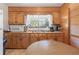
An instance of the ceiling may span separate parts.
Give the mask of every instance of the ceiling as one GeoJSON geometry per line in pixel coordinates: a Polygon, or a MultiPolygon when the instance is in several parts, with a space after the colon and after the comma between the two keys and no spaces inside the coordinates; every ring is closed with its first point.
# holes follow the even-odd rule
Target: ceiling
{"type": "Polygon", "coordinates": [[[17,7],[60,7],[64,4],[62,3],[7,3],[8,6],[17,7]]]}

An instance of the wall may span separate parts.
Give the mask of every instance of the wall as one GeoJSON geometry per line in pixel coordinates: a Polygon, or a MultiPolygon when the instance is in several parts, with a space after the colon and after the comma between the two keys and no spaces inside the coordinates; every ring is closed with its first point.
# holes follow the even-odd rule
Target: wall
{"type": "Polygon", "coordinates": [[[6,27],[8,25],[8,8],[6,4],[0,4],[0,8],[3,11],[2,16],[0,17],[0,27],[1,27],[0,29],[0,54],[3,54],[3,27],[4,29],[7,29],[7,27],[6,27]],[[4,23],[4,24],[3,23],[4,23]],[[6,26],[5,26],[6,25],[6,26]],[[2,27],[1,26],[2,26],[2,27]]]}
{"type": "Polygon", "coordinates": [[[68,44],[70,43],[70,31],[69,33],[70,29],[70,25],[69,12],[69,4],[63,4],[63,5],[60,10],[61,14],[61,19],[62,29],[64,30],[62,30],[64,33],[65,39],[64,37],[64,42],[68,44]]]}
{"type": "Polygon", "coordinates": [[[70,18],[71,22],[70,26],[72,27],[70,27],[71,33],[70,31],[71,37],[71,44],[74,46],[79,48],[79,2],[78,4],[76,3],[71,3],[73,4],[69,4],[70,8],[70,18]]]}
{"type": "Polygon", "coordinates": [[[59,9],[61,8],[52,8],[46,7],[48,8],[40,7],[9,7],[9,12],[21,12],[25,14],[23,15],[32,14],[51,14],[52,15],[54,20],[51,22],[54,22],[56,24],[60,24],[60,13],[59,9]]]}
{"type": "Polygon", "coordinates": [[[1,7],[0,8],[4,9],[3,10],[3,16],[4,14],[3,19],[3,29],[6,30],[7,30],[8,26],[8,8],[7,4],[0,4],[1,7]]]}
{"type": "Polygon", "coordinates": [[[3,19],[4,19],[3,22],[3,28],[4,30],[8,30],[8,7],[5,3],[3,6],[3,16],[4,14],[3,19]]]}
{"type": "Polygon", "coordinates": [[[71,24],[71,34],[73,34],[79,36],[79,4],[70,4],[70,12],[71,24]]]}
{"type": "Polygon", "coordinates": [[[3,7],[2,9],[3,4],[0,4],[0,55],[4,54],[3,53],[3,7]]]}

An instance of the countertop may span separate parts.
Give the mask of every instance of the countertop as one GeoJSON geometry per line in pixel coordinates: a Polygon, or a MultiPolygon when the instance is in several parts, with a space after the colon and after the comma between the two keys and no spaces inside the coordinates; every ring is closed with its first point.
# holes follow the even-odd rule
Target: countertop
{"type": "Polygon", "coordinates": [[[64,33],[61,31],[55,31],[53,32],[8,32],[11,33],[64,33]]]}

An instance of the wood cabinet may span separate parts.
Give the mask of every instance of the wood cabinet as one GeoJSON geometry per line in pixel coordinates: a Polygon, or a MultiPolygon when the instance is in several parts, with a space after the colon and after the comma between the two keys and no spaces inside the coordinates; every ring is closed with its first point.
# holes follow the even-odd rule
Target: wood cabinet
{"type": "Polygon", "coordinates": [[[6,48],[28,48],[26,47],[30,44],[29,41],[29,35],[24,33],[8,33],[7,44],[6,48]]]}
{"type": "Polygon", "coordinates": [[[47,38],[47,34],[45,33],[39,33],[38,36],[39,36],[39,40],[46,40],[47,38]]]}
{"type": "Polygon", "coordinates": [[[61,22],[62,30],[64,33],[64,38],[65,36],[64,41],[66,44],[70,44],[70,13],[69,4],[65,4],[67,3],[63,4],[64,5],[60,8],[60,12],[61,16],[60,15],[61,18],[61,22]]]}
{"type": "Polygon", "coordinates": [[[15,24],[24,24],[24,13],[22,12],[17,12],[17,17],[16,15],[17,19],[17,23],[15,24]]]}
{"type": "Polygon", "coordinates": [[[61,24],[60,21],[61,23],[60,18],[60,13],[56,12],[53,13],[54,16],[52,18],[54,19],[52,20],[54,24],[61,24]]]}
{"type": "Polygon", "coordinates": [[[63,42],[64,38],[64,33],[51,33],[53,32],[49,33],[24,33],[26,32],[21,33],[11,32],[9,33],[8,33],[7,46],[6,48],[26,48],[31,44],[37,41],[44,40],[51,40],[49,39],[59,41],[63,42]]]}
{"type": "Polygon", "coordinates": [[[16,12],[9,12],[9,17],[7,18],[9,18],[8,22],[10,23],[8,24],[15,24],[16,22],[16,12]]]}
{"type": "Polygon", "coordinates": [[[9,24],[24,24],[24,14],[21,12],[9,12],[9,24]]]}
{"type": "Polygon", "coordinates": [[[55,33],[54,34],[50,33],[48,33],[47,36],[48,39],[56,40],[55,33]]]}
{"type": "MultiPolygon", "coordinates": [[[[22,16],[23,13],[24,15],[28,15],[28,14],[41,14],[41,15],[47,14],[47,15],[49,14],[52,15],[52,21],[54,24],[62,24],[60,23],[61,20],[60,20],[60,8],[58,7],[58,8],[51,8],[51,7],[48,8],[48,7],[43,7],[42,9],[41,7],[8,7],[8,11],[9,11],[9,13],[14,14],[14,13],[17,13],[18,14],[19,13],[19,16],[20,16],[19,18],[22,19],[23,17],[22,16]],[[21,15],[20,13],[22,13],[21,15]]],[[[14,20],[9,19],[11,22],[14,20]]],[[[14,23],[11,23],[9,22],[10,24],[15,24],[15,22],[14,23]]],[[[11,17],[13,17],[12,15],[11,17]]],[[[16,23],[17,25],[18,23],[16,23]]],[[[10,14],[9,17],[10,17],[10,14]]],[[[18,21],[15,21],[18,22],[18,21]]],[[[22,23],[23,23],[23,20],[22,23]]],[[[19,23],[20,24],[20,22],[19,23]]],[[[18,16],[17,17],[18,17],[18,16]]],[[[21,20],[20,21],[21,21],[21,20]]]]}
{"type": "Polygon", "coordinates": [[[38,34],[34,33],[36,34],[32,33],[28,35],[30,35],[30,39],[29,37],[30,41],[30,44],[34,42],[38,41],[38,34]]]}
{"type": "Polygon", "coordinates": [[[55,38],[57,41],[64,42],[64,34],[60,33],[57,33],[55,34],[56,38],[55,38]]]}

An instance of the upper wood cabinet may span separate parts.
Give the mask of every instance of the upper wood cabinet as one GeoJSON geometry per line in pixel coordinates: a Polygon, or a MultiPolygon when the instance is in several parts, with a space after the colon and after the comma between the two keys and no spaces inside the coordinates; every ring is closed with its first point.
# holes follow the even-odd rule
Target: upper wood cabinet
{"type": "Polygon", "coordinates": [[[58,12],[53,12],[53,23],[56,24],[61,24],[60,21],[61,23],[60,17],[60,13],[58,12]]]}
{"type": "Polygon", "coordinates": [[[16,18],[17,16],[17,23],[20,24],[24,24],[24,14],[19,12],[18,12],[16,18]]]}
{"type": "Polygon", "coordinates": [[[60,8],[58,7],[58,8],[51,8],[51,7],[48,8],[48,7],[43,7],[42,9],[41,7],[8,7],[8,11],[9,11],[9,24],[24,24],[24,22],[23,22],[24,20],[23,20],[23,16],[25,14],[26,16],[27,14],[41,14],[44,15],[44,14],[51,14],[53,17],[52,17],[52,21],[54,24],[61,24],[60,22],[62,21],[60,20],[60,8]],[[18,18],[17,18],[17,21],[14,20],[12,20],[15,19],[16,17],[14,17],[15,15],[14,14],[17,13],[18,15],[17,16],[18,18]],[[10,15],[13,14],[13,16],[10,15]],[[14,17],[14,18],[13,17],[14,17]],[[13,18],[13,19],[12,19],[13,18]],[[18,21],[19,20],[19,21],[18,21]]]}
{"type": "Polygon", "coordinates": [[[16,12],[9,12],[9,17],[8,15],[9,21],[8,19],[9,23],[10,24],[15,24],[16,20],[15,22],[16,18],[16,12]]]}
{"type": "Polygon", "coordinates": [[[21,12],[9,12],[9,24],[24,24],[24,14],[21,12]]]}

